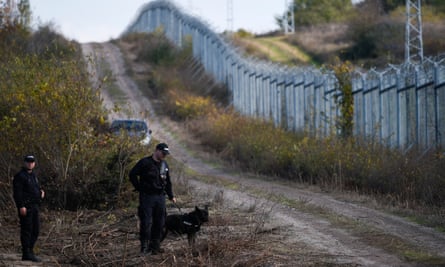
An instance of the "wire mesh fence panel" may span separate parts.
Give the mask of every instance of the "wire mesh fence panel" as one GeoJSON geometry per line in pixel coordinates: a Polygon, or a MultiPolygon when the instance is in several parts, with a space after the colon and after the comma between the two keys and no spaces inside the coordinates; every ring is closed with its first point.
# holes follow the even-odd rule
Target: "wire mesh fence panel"
{"type": "MultiPolygon", "coordinates": [[[[183,46],[186,37],[192,40],[193,57],[203,65],[206,71],[218,82],[226,85],[231,94],[231,102],[236,110],[245,115],[265,118],[272,121],[276,125],[292,131],[303,131],[315,135],[329,135],[337,131],[337,124],[340,114],[336,99],[341,96],[335,76],[312,67],[286,67],[252,58],[243,57],[235,46],[211,29],[209,25],[199,18],[190,16],[170,2],[160,0],[151,2],[141,7],[137,15],[127,28],[124,34],[131,32],[151,32],[162,28],[167,37],[179,47],[183,46]]],[[[442,147],[445,141],[442,137],[445,130],[445,57],[439,57],[435,59],[426,59],[423,64],[416,65],[411,63],[398,66],[388,65],[387,69],[377,71],[373,69],[363,73],[353,73],[351,79],[353,88],[354,108],[353,134],[395,147],[406,149],[417,145],[427,150],[434,146],[442,147]]]]}

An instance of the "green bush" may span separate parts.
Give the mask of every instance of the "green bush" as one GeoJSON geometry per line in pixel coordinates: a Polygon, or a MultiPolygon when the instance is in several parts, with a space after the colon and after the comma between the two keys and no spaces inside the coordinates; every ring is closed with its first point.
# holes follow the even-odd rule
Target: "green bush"
{"type": "Polygon", "coordinates": [[[405,36],[404,23],[397,20],[386,18],[375,19],[370,21],[357,18],[351,25],[349,32],[349,37],[352,41],[353,45],[342,53],[341,58],[344,60],[350,60],[356,62],[365,62],[364,67],[386,66],[388,62],[393,63],[401,63],[404,59],[404,48],[405,36]]]}

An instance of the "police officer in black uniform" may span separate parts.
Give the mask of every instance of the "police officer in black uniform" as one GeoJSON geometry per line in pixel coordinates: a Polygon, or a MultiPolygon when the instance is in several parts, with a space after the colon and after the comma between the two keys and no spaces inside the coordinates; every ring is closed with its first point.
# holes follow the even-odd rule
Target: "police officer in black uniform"
{"type": "Polygon", "coordinates": [[[141,253],[146,254],[156,254],[164,252],[160,247],[160,241],[162,230],[165,220],[166,209],[165,196],[166,194],[170,200],[175,203],[176,199],[173,194],[168,165],[164,159],[169,153],[168,145],[164,143],[159,143],[156,147],[155,151],[151,156],[145,157],[138,161],[134,167],[130,171],[129,176],[130,180],[134,187],[139,193],[139,200],[138,215],[140,219],[140,231],[141,253]]]}
{"type": "Polygon", "coordinates": [[[14,176],[13,183],[13,196],[18,212],[20,223],[20,236],[22,248],[22,260],[37,262],[42,261],[37,257],[35,256],[33,249],[38,237],[40,228],[39,207],[41,201],[44,197],[45,193],[40,186],[37,178],[33,170],[36,164],[34,155],[27,155],[24,159],[24,167],[14,176]]]}

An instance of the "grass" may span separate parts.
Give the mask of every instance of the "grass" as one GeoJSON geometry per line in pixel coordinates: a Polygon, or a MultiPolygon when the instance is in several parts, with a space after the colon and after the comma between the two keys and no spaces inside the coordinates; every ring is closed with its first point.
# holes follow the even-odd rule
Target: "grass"
{"type": "Polygon", "coordinates": [[[293,66],[300,64],[308,64],[312,62],[311,57],[297,47],[290,44],[285,41],[283,37],[278,37],[268,38],[262,37],[260,38],[247,37],[243,38],[236,38],[235,41],[239,46],[243,47],[246,53],[258,58],[262,59],[266,59],[273,62],[280,63],[293,66]]]}
{"type": "Polygon", "coordinates": [[[251,187],[247,188],[243,187],[237,182],[229,181],[217,177],[205,176],[193,176],[197,179],[203,182],[214,185],[221,185],[231,190],[235,190],[253,195],[259,198],[264,198],[269,200],[275,202],[328,221],[333,226],[344,230],[352,234],[364,243],[374,247],[381,248],[410,262],[414,262],[418,264],[433,265],[438,265],[445,264],[445,258],[435,255],[431,255],[424,249],[387,232],[367,224],[345,216],[340,215],[331,211],[326,208],[317,205],[311,204],[309,200],[303,199],[293,199],[280,195],[275,194],[256,187],[251,187]]]}
{"type": "MultiPolygon", "coordinates": [[[[325,220],[332,224],[334,227],[342,229],[350,233],[356,237],[362,242],[371,246],[381,248],[392,254],[398,255],[402,259],[424,265],[436,265],[445,264],[445,258],[429,254],[426,250],[383,230],[377,228],[363,222],[337,214],[324,207],[311,204],[309,200],[304,198],[296,199],[292,199],[282,195],[278,195],[257,187],[247,187],[243,186],[238,182],[224,179],[216,176],[200,175],[190,170],[190,175],[199,180],[205,183],[220,186],[255,196],[259,198],[263,198],[289,207],[325,220]]],[[[289,185],[289,184],[279,180],[274,183],[289,185]]],[[[416,218],[417,222],[420,222],[420,218],[416,218]]]]}
{"type": "Polygon", "coordinates": [[[445,233],[445,228],[442,222],[444,215],[444,210],[439,208],[433,209],[435,208],[425,209],[421,208],[411,209],[405,209],[401,208],[393,211],[393,213],[417,224],[418,224],[433,228],[439,232],[445,233]]]}
{"type": "Polygon", "coordinates": [[[273,37],[271,38],[255,38],[254,40],[258,41],[259,43],[269,47],[274,52],[271,57],[271,60],[274,61],[286,63],[291,63],[295,61],[305,63],[311,63],[311,57],[299,48],[291,45],[285,41],[283,37],[273,37]]]}

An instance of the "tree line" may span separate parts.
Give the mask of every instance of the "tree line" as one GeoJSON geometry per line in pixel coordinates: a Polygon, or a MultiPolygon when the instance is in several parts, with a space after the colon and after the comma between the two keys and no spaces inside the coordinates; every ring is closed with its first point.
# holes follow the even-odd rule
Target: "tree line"
{"type": "Polygon", "coordinates": [[[119,170],[119,154],[128,157],[129,142],[109,142],[114,136],[109,135],[107,129],[107,115],[104,109],[98,88],[92,87],[80,46],[77,42],[71,41],[55,31],[52,25],[41,25],[35,30],[31,29],[31,14],[28,0],[23,0],[16,3],[17,9],[9,2],[0,4],[0,137],[0,186],[9,187],[13,175],[22,164],[23,155],[34,154],[37,158],[39,177],[47,192],[51,196],[48,200],[50,206],[74,209],[80,206],[98,206],[106,202],[112,204],[106,193],[118,194],[120,189],[119,170]]]}

